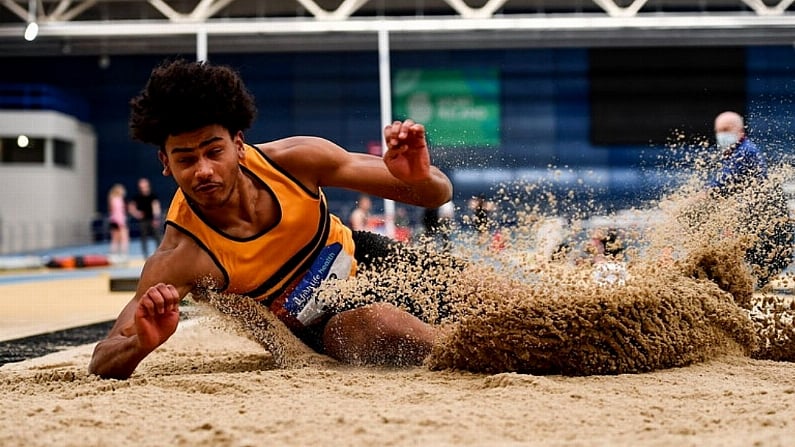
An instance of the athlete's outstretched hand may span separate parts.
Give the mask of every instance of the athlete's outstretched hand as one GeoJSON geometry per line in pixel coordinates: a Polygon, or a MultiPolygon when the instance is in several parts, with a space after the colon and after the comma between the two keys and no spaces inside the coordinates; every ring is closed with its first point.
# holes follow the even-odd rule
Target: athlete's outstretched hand
{"type": "Polygon", "coordinates": [[[139,299],[135,315],[135,325],[139,346],[147,351],[153,350],[168,339],[176,330],[180,318],[179,307],[180,298],[178,290],[172,285],[160,283],[149,288],[139,299]]]}
{"type": "Polygon", "coordinates": [[[429,180],[431,176],[430,169],[430,157],[427,144],[424,126],[410,120],[404,121],[395,121],[384,129],[384,134],[387,150],[384,156],[384,162],[393,176],[407,183],[417,183],[429,180]]]}

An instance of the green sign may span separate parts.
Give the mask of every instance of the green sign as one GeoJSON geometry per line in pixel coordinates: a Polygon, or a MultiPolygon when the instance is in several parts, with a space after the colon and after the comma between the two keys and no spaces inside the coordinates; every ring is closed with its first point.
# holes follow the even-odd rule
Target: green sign
{"type": "Polygon", "coordinates": [[[500,143],[500,99],[499,74],[497,69],[449,70],[418,70],[401,70],[396,72],[393,83],[393,114],[395,118],[404,119],[408,118],[425,125],[430,140],[437,146],[466,147],[498,147],[500,143]]]}

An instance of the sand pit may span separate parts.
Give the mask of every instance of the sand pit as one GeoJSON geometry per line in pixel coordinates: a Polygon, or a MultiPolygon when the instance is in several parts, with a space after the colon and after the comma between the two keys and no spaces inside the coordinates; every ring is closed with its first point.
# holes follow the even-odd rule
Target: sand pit
{"type": "MultiPolygon", "coordinates": [[[[184,309],[188,316],[171,339],[144,360],[129,381],[105,380],[86,374],[93,343],[32,360],[0,366],[0,446],[177,446],[344,445],[349,446],[456,445],[611,445],[790,446],[795,430],[795,363],[754,359],[744,353],[742,334],[758,332],[714,282],[702,281],[704,295],[692,296],[695,279],[680,279],[686,300],[677,299],[676,287],[657,297],[611,299],[610,288],[594,288],[594,293],[554,305],[550,300],[566,298],[566,286],[556,279],[560,294],[528,301],[516,311],[565,312],[573,323],[546,347],[504,339],[516,320],[528,330],[527,319],[511,319],[495,305],[481,301],[436,353],[436,363],[416,368],[388,368],[344,365],[307,350],[255,302],[241,297],[210,295],[210,302],[184,309]],[[596,334],[612,334],[609,324],[596,331],[577,329],[579,312],[594,313],[595,296],[604,298],[601,313],[620,322],[622,303],[633,302],[638,323],[661,325],[618,350],[593,351],[585,341],[596,334]],[[472,328],[510,346],[499,354],[483,345],[461,343],[472,328]],[[556,358],[535,374],[511,372],[513,358],[532,364],[556,358]],[[703,300],[702,314],[688,315],[687,300],[703,300]],[[674,317],[652,319],[659,304],[665,302],[674,317]],[[240,326],[211,310],[211,305],[246,322],[240,326]],[[594,353],[591,363],[560,353],[594,353]],[[623,366],[641,374],[617,374],[613,361],[623,366]],[[638,349],[652,354],[654,346],[674,352],[659,351],[657,357],[638,355],[638,349]],[[459,361],[469,353],[478,354],[462,363],[443,364],[442,359],[459,361]],[[486,323],[501,325],[500,330],[483,331],[486,323]],[[555,373],[589,373],[581,377],[555,373]],[[583,366],[605,369],[584,370],[583,366]]],[[[786,300],[763,299],[755,295],[761,321],[764,307],[786,300]]],[[[492,295],[520,288],[489,288],[492,295]]],[[[535,330],[547,328],[542,320],[535,330]]]]}
{"type": "MultiPolygon", "coordinates": [[[[585,365],[607,365],[607,370],[573,370],[588,376],[567,376],[559,361],[541,375],[501,371],[513,368],[510,358],[544,360],[535,344],[515,344],[500,356],[483,348],[471,350],[447,339],[435,365],[400,369],[344,365],[306,350],[251,300],[235,301],[228,296],[216,296],[214,305],[228,314],[244,318],[248,326],[233,325],[204,305],[190,311],[173,338],[144,360],[129,381],[101,380],[86,373],[93,343],[24,362],[0,366],[0,446],[176,446],[345,445],[349,446],[454,445],[611,445],[790,446],[795,432],[795,363],[755,359],[745,354],[740,335],[756,331],[733,321],[741,308],[729,306],[730,294],[704,282],[708,294],[702,315],[688,315],[664,321],[668,324],[691,324],[692,332],[658,326],[659,334],[678,333],[679,344],[650,338],[644,342],[683,353],[679,363],[651,364],[632,350],[596,354],[595,360],[635,360],[632,372],[650,371],[639,374],[618,374],[610,362],[581,363],[585,365]],[[445,368],[439,359],[463,359],[468,351],[480,354],[462,364],[445,365],[473,369],[480,365],[490,365],[481,372],[445,368]],[[726,322],[727,334],[711,330],[726,322]],[[693,335],[694,346],[687,346],[687,334],[693,335]],[[282,346],[269,352],[263,345],[282,346]]],[[[500,313],[470,313],[470,329],[486,322],[503,324],[502,335],[513,320],[500,313]]],[[[546,353],[577,352],[576,338],[594,332],[575,330],[575,323],[566,331],[574,340],[546,346],[546,353]]],[[[585,297],[557,308],[567,312],[590,307],[585,297]]],[[[546,312],[557,307],[534,301],[525,309],[546,312]]],[[[605,307],[607,315],[622,315],[616,302],[605,307]]],[[[635,301],[653,310],[655,301],[650,297],[635,301]]],[[[681,304],[674,295],[657,299],[681,304]]],[[[594,352],[581,342],[580,352],[594,352]]],[[[763,307],[773,301],[754,299],[763,307]]],[[[596,333],[611,334],[605,325],[596,333]]],[[[448,335],[460,338],[464,330],[448,335]]]]}
{"type": "MultiPolygon", "coordinates": [[[[171,339],[143,361],[129,381],[101,380],[85,373],[94,345],[87,345],[32,360],[0,367],[0,418],[0,446],[184,446],[427,445],[442,446],[489,445],[586,446],[607,445],[790,446],[795,433],[795,363],[753,359],[742,337],[758,332],[727,293],[709,281],[680,279],[682,290],[670,286],[669,295],[611,301],[608,288],[555,307],[545,300],[517,310],[549,313],[551,308],[570,313],[571,325],[547,347],[501,339],[511,347],[499,355],[483,347],[468,349],[462,336],[487,323],[503,325],[494,334],[509,334],[514,320],[484,303],[455,331],[440,345],[435,364],[412,368],[389,368],[344,365],[305,349],[258,305],[247,298],[221,295],[209,296],[211,305],[246,322],[241,326],[210,310],[208,303],[194,306],[171,339]],[[605,298],[602,313],[621,321],[622,303],[633,302],[639,325],[660,325],[612,351],[606,348],[601,354],[586,343],[589,336],[613,334],[611,326],[594,324],[598,331],[576,329],[578,312],[598,312],[590,307],[598,296],[605,298]],[[595,363],[569,357],[570,365],[603,368],[589,371],[573,369],[588,376],[568,376],[560,355],[544,356],[538,353],[557,354],[568,352],[594,353],[595,363]],[[526,362],[551,361],[538,371],[545,375],[500,371],[513,368],[510,358],[526,362]],[[480,372],[445,368],[439,360],[466,358],[468,352],[475,357],[450,366],[484,370],[480,372]],[[674,317],[651,319],[658,305],[665,302],[674,317]],[[701,314],[689,315],[696,308],[683,306],[687,300],[702,300],[701,314]],[[638,374],[619,374],[610,361],[621,363],[638,374]],[[642,356],[640,350],[652,354],[654,346],[674,351],[642,356]],[[695,283],[701,284],[703,295],[691,296],[695,283]],[[672,359],[680,363],[653,363],[653,359],[672,359]],[[263,345],[277,345],[270,353],[263,345]]],[[[790,297],[753,296],[759,315],[774,302],[783,305],[790,297]]],[[[535,329],[549,327],[542,320],[535,329]]]]}
{"type": "Polygon", "coordinates": [[[642,374],[579,377],[522,375],[514,373],[480,374],[457,371],[430,371],[424,368],[394,369],[344,366],[329,362],[321,366],[279,368],[259,344],[205,324],[183,324],[173,338],[144,361],[129,381],[100,380],[85,373],[92,344],[0,368],[0,418],[0,446],[211,446],[314,445],[381,446],[422,445],[446,446],[505,445],[571,446],[606,445],[791,446],[795,430],[795,363],[754,360],[743,356],[724,356],[682,368],[673,368],[642,374]]]}

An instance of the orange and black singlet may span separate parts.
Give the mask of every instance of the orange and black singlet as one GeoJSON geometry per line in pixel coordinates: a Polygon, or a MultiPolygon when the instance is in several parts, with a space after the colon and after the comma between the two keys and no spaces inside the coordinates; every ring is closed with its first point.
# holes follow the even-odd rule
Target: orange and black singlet
{"type": "Polygon", "coordinates": [[[217,290],[248,296],[269,305],[278,298],[283,299],[295,289],[310,280],[314,285],[332,274],[336,277],[353,275],[355,271],[354,244],[350,230],[335,216],[329,213],[325,197],[322,192],[312,192],[256,148],[247,145],[244,158],[240,164],[242,170],[264,186],[270,193],[277,208],[277,223],[250,237],[238,238],[224,233],[205,221],[179,188],[168,211],[166,223],[189,236],[208,253],[223,274],[226,283],[217,290]],[[347,258],[345,263],[333,262],[336,256],[347,258]],[[315,266],[324,272],[323,278],[319,278],[315,266]],[[328,252],[332,254],[329,262],[324,261],[328,252]]]}

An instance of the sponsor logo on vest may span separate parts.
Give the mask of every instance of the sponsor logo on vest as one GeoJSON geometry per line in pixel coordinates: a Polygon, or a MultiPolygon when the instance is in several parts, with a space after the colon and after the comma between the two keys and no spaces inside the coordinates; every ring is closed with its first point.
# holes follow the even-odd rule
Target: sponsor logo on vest
{"type": "Polygon", "coordinates": [[[324,247],[312,265],[286,300],[284,306],[287,311],[305,326],[311,325],[326,313],[325,305],[317,299],[316,292],[321,283],[327,279],[346,278],[350,275],[353,259],[349,254],[343,251],[340,242],[324,247]]]}

